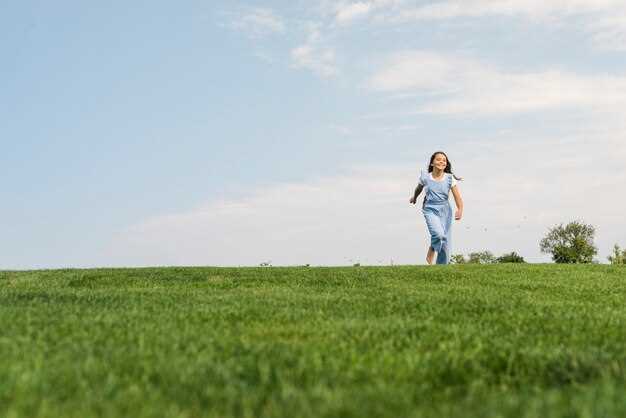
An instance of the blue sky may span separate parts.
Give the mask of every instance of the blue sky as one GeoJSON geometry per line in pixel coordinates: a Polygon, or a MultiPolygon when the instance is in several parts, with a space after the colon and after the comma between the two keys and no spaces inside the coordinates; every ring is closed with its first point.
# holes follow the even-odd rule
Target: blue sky
{"type": "Polygon", "coordinates": [[[620,1],[555,0],[548,3],[531,0],[410,1],[406,0],[203,2],[111,2],[96,6],[82,2],[7,1],[0,3],[0,119],[0,190],[4,191],[0,214],[0,268],[177,265],[338,264],[422,263],[428,242],[421,215],[407,201],[419,170],[433,150],[444,149],[465,181],[460,185],[466,204],[465,219],[454,228],[455,252],[516,250],[533,262],[550,260],[539,253],[538,242],[550,225],[577,219],[596,225],[600,260],[604,260],[614,242],[626,247],[626,223],[623,219],[626,149],[626,6],[620,1]]]}

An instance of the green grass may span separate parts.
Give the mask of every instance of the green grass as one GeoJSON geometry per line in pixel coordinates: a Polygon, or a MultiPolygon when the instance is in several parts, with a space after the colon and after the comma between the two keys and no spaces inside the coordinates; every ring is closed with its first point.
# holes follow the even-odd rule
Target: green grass
{"type": "Polygon", "coordinates": [[[0,417],[134,417],[626,417],[626,268],[614,266],[496,265],[486,266],[317,268],[183,268],[113,269],[0,272],[0,417]]]}

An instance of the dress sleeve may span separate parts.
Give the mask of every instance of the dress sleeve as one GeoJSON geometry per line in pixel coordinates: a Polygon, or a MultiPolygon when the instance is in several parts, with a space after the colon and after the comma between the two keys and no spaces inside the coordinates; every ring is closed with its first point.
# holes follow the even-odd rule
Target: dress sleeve
{"type": "Polygon", "coordinates": [[[457,185],[457,181],[454,177],[454,175],[450,174],[451,180],[451,186],[450,186],[451,188],[456,186],[457,185]]]}

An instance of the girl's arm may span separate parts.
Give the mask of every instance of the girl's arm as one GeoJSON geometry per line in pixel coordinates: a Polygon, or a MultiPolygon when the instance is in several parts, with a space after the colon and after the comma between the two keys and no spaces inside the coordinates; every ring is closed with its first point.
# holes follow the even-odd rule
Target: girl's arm
{"type": "Polygon", "coordinates": [[[455,215],[455,220],[459,220],[462,218],[463,212],[463,200],[462,200],[458,186],[454,186],[451,190],[452,191],[455,202],[457,209],[455,215]]]}
{"type": "Polygon", "coordinates": [[[411,197],[410,202],[411,204],[415,204],[417,199],[417,198],[423,189],[425,187],[421,184],[419,184],[416,188],[414,192],[414,195],[411,197]]]}

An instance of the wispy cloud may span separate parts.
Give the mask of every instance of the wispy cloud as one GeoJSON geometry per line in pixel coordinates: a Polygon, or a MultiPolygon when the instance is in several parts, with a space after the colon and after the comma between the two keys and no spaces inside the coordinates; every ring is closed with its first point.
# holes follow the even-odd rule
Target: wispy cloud
{"type": "Polygon", "coordinates": [[[324,16],[330,16],[339,23],[347,23],[357,18],[366,16],[375,17],[379,21],[396,23],[420,20],[439,20],[461,18],[472,18],[496,16],[504,16],[526,18],[537,20],[552,19],[571,16],[591,15],[595,17],[606,16],[622,16],[626,11],[626,4],[621,0],[552,0],[548,1],[538,0],[428,0],[424,1],[406,0],[369,0],[353,1],[331,0],[320,0],[318,8],[324,16]]]}
{"type": "Polygon", "coordinates": [[[341,5],[338,9],[336,13],[336,21],[341,24],[345,24],[350,22],[360,17],[363,17],[369,14],[372,9],[372,4],[365,2],[359,2],[355,3],[350,3],[345,5],[341,5]]]}
{"type": "Polygon", "coordinates": [[[618,14],[613,14],[609,16],[605,16],[595,20],[587,25],[587,32],[591,34],[593,43],[597,48],[605,50],[622,51],[626,51],[626,10],[618,14]]]}
{"type": "Polygon", "coordinates": [[[307,39],[303,44],[291,50],[291,60],[293,68],[298,68],[307,69],[322,77],[327,78],[336,76],[339,72],[336,63],[336,56],[334,48],[326,45],[322,42],[322,33],[319,25],[315,24],[310,24],[308,30],[307,39]]]}
{"type": "Polygon", "coordinates": [[[323,10],[334,19],[335,23],[343,26],[366,17],[379,23],[386,23],[394,25],[410,23],[416,21],[435,21],[451,19],[466,19],[492,17],[504,17],[519,18],[552,23],[556,21],[567,24],[568,19],[572,17],[584,18],[581,20],[569,20],[589,35],[593,46],[606,50],[626,50],[626,2],[619,0],[552,0],[548,1],[534,0],[464,0],[426,1],[416,6],[414,1],[398,0],[372,0],[353,2],[323,2],[323,10]]]}
{"type": "Polygon", "coordinates": [[[414,21],[425,21],[467,18],[495,17],[499,16],[524,18],[536,21],[543,21],[554,22],[555,20],[567,23],[566,19],[572,17],[582,17],[583,21],[571,20],[570,22],[579,26],[591,37],[592,45],[600,49],[611,50],[626,50],[626,2],[619,0],[552,0],[548,1],[534,0],[449,0],[429,3],[416,6],[407,5],[394,9],[392,13],[382,13],[376,17],[378,21],[389,22],[395,24],[414,21]]]}
{"type": "Polygon", "coordinates": [[[337,25],[346,25],[375,14],[385,13],[397,9],[405,0],[370,0],[368,1],[340,1],[322,2],[321,8],[325,15],[331,15],[337,25]]]}
{"type": "Polygon", "coordinates": [[[451,18],[493,16],[497,15],[530,17],[537,19],[568,15],[578,15],[590,13],[624,11],[626,7],[623,1],[613,0],[553,0],[547,1],[529,0],[455,0],[453,1],[445,1],[433,2],[423,5],[404,8],[394,17],[398,20],[449,19],[451,18]]]}
{"type": "Polygon", "coordinates": [[[188,212],[153,218],[132,227],[124,233],[114,247],[122,250],[120,255],[135,257],[135,263],[150,263],[150,257],[175,263],[205,263],[225,265],[248,264],[254,265],[270,260],[277,264],[347,264],[349,260],[368,256],[384,258],[395,254],[375,250],[374,246],[365,246],[365,242],[385,241],[393,231],[404,230],[411,224],[411,211],[405,203],[407,191],[411,186],[412,172],[391,173],[379,168],[360,168],[346,175],[302,183],[276,185],[258,190],[247,198],[212,203],[188,212]],[[385,218],[393,207],[404,206],[405,219],[391,221],[385,218]]]}
{"type": "MultiPolygon", "coordinates": [[[[314,8],[316,16],[309,25],[314,29],[305,29],[308,33],[304,42],[291,46],[288,54],[292,68],[307,69],[322,77],[328,78],[338,75],[340,71],[338,62],[348,61],[341,54],[350,54],[353,62],[368,53],[352,46],[340,49],[338,40],[347,33],[346,28],[357,21],[372,22],[382,25],[411,25],[415,22],[430,23],[452,19],[470,20],[475,18],[506,17],[525,19],[551,24],[556,21],[563,24],[574,24],[588,36],[589,44],[598,49],[618,51],[626,50],[626,3],[622,0],[455,0],[431,1],[389,0],[362,0],[358,1],[336,0],[319,0],[314,8]]],[[[245,8],[236,14],[229,14],[229,27],[246,33],[254,39],[272,34],[287,32],[287,22],[271,8],[245,8]]]]}
{"type": "Polygon", "coordinates": [[[308,69],[323,77],[334,77],[338,72],[335,62],[335,52],[331,49],[321,49],[309,44],[305,44],[295,48],[291,52],[292,62],[294,68],[303,68],[308,69]]]}
{"type": "Polygon", "coordinates": [[[514,72],[506,72],[495,67],[471,59],[422,51],[406,51],[392,54],[382,69],[370,77],[368,84],[372,90],[394,94],[421,91],[431,95],[424,98],[428,102],[420,106],[418,112],[441,114],[503,114],[572,107],[613,112],[622,110],[626,105],[626,76],[616,76],[602,75],[584,76],[558,70],[550,70],[532,73],[514,72]]]}
{"type": "Polygon", "coordinates": [[[284,20],[270,9],[264,8],[252,8],[244,11],[231,18],[229,25],[233,29],[242,31],[253,37],[260,37],[276,33],[281,33],[285,31],[285,24],[284,20]]]}

